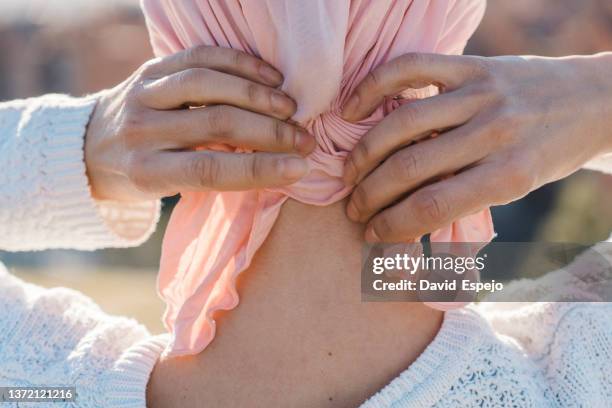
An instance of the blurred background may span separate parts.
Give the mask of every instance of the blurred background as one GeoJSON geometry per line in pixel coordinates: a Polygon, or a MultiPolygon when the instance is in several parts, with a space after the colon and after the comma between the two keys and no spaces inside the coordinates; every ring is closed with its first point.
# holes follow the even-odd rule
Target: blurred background
{"type": "MultiPolygon", "coordinates": [[[[152,55],[143,18],[137,0],[1,0],[0,5],[0,101],[57,92],[81,95],[113,86],[123,80],[152,55]]],[[[175,201],[169,198],[165,203],[162,221],[152,239],[139,248],[81,253],[74,251],[51,251],[12,254],[0,251],[0,259],[16,274],[29,281],[46,286],[66,286],[85,292],[110,313],[128,315],[139,320],[155,333],[163,331],[160,319],[163,308],[155,293],[155,276],[162,236],[169,212],[175,201]]],[[[490,0],[483,22],[466,49],[466,54],[482,55],[527,54],[553,56],[572,54],[589,54],[612,49],[612,2],[608,0],[490,0]]],[[[607,238],[612,228],[612,178],[589,171],[580,171],[568,179],[545,186],[513,204],[492,209],[500,241],[532,241],[569,242],[587,245],[607,238]]],[[[517,264],[517,270],[526,269],[517,264]]]]}

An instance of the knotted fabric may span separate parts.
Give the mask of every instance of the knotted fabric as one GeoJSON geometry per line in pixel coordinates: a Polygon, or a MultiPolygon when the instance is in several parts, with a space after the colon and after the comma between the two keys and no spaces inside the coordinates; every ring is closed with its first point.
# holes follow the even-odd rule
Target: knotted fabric
{"type": "MultiPolygon", "coordinates": [[[[248,267],[255,253],[265,240],[279,214],[282,205],[289,197],[304,203],[321,206],[328,205],[346,197],[352,189],[342,181],[344,159],[362,136],[400,103],[396,98],[387,98],[381,107],[364,120],[355,124],[344,121],[338,113],[355,86],[376,66],[408,52],[460,53],[481,19],[485,4],[479,0],[143,0],[143,6],[154,50],[159,57],[201,44],[238,49],[257,56],[275,66],[284,76],[283,90],[297,102],[298,109],[293,118],[316,138],[317,147],[309,157],[310,173],[300,181],[287,187],[235,192],[188,192],[183,194],[172,214],[163,243],[158,289],[167,306],[163,321],[174,338],[168,349],[168,355],[194,354],[204,349],[215,336],[214,311],[233,309],[240,301],[234,285],[238,275],[248,267]]],[[[491,215],[487,210],[464,218],[430,235],[433,241],[487,242],[493,237],[491,215]]],[[[433,95],[431,88],[402,92],[404,102],[433,95]]]]}

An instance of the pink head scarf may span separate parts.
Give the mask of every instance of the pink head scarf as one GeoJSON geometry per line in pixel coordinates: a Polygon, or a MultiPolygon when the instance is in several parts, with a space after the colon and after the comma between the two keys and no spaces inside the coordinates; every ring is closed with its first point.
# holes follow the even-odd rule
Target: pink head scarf
{"type": "MultiPolygon", "coordinates": [[[[155,53],[161,57],[198,44],[204,44],[238,49],[260,57],[278,68],[286,78],[282,89],[297,101],[298,110],[294,118],[315,136],[318,146],[309,158],[311,173],[302,180],[285,188],[232,192],[185,193],[174,210],[164,239],[158,284],[160,294],[167,304],[164,321],[174,338],[167,351],[171,355],[194,354],[204,349],[215,336],[214,311],[234,309],[238,302],[235,282],[238,275],[249,266],[252,258],[269,233],[283,204],[289,197],[313,205],[327,205],[346,197],[351,191],[342,181],[344,159],[362,135],[398,105],[397,101],[389,99],[368,118],[356,124],[343,121],[339,115],[340,108],[356,85],[376,66],[402,54],[413,51],[459,54],[480,20],[486,3],[478,0],[142,0],[143,6],[155,53]]],[[[431,234],[432,241],[488,242],[494,234],[490,214],[487,210],[458,221],[431,234]]],[[[431,96],[431,88],[405,91],[404,96],[410,98],[431,96]]]]}

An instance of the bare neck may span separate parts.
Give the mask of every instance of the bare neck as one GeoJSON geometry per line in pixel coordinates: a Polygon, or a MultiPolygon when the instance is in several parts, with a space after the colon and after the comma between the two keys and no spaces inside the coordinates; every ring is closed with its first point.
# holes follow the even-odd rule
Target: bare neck
{"type": "Polygon", "coordinates": [[[344,201],[325,207],[314,207],[288,199],[270,235],[255,257],[251,266],[239,277],[238,290],[242,298],[237,309],[217,315],[217,336],[208,348],[197,356],[160,361],[153,375],[151,383],[166,382],[174,391],[155,395],[154,406],[166,406],[180,396],[206,406],[205,402],[218,406],[354,406],[373,394],[410,365],[434,338],[441,324],[443,315],[418,303],[361,303],[360,276],[363,227],[348,220],[344,212],[344,201]]]}

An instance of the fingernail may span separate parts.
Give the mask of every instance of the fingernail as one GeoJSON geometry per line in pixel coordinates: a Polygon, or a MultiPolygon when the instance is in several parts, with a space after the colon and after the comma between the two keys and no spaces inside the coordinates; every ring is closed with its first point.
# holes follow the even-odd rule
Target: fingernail
{"type": "Polygon", "coordinates": [[[356,207],[352,200],[348,202],[347,209],[347,215],[350,220],[357,222],[358,220],[358,212],[356,207]]]}
{"type": "Polygon", "coordinates": [[[294,140],[296,150],[302,153],[310,153],[314,149],[315,145],[314,137],[304,130],[298,128],[296,133],[295,142],[294,140]]]}
{"type": "Polygon", "coordinates": [[[372,225],[368,226],[365,232],[365,240],[370,243],[376,243],[380,242],[380,239],[376,233],[372,225]]]}
{"type": "Polygon", "coordinates": [[[286,158],[280,161],[280,172],[285,179],[292,180],[296,180],[302,178],[308,171],[308,164],[305,159],[297,157],[286,158]]]}
{"type": "Polygon", "coordinates": [[[282,83],[283,79],[283,77],[281,73],[267,65],[263,64],[259,67],[259,74],[267,81],[274,84],[278,84],[282,83]]]}
{"type": "Polygon", "coordinates": [[[289,105],[291,102],[289,98],[282,93],[278,91],[273,91],[271,97],[271,101],[272,109],[276,112],[282,112],[288,110],[289,105]]]}
{"type": "Polygon", "coordinates": [[[341,114],[342,118],[348,121],[349,121],[353,120],[352,115],[357,108],[359,104],[359,95],[357,94],[353,94],[346,103],[343,108],[341,114]]]}

